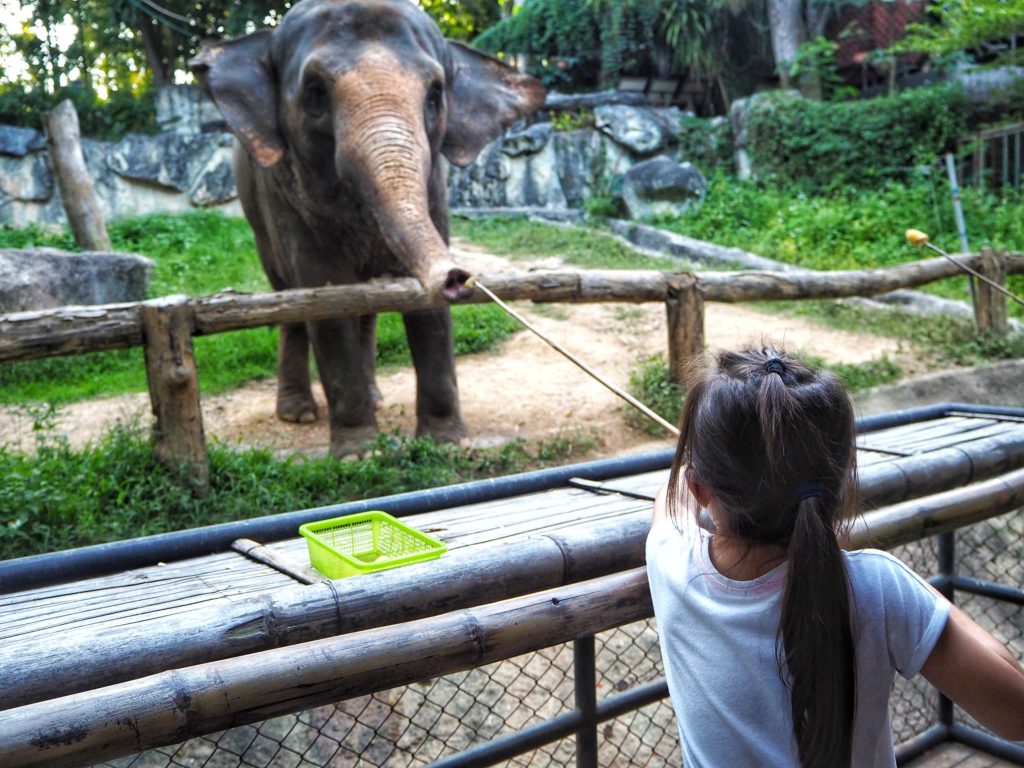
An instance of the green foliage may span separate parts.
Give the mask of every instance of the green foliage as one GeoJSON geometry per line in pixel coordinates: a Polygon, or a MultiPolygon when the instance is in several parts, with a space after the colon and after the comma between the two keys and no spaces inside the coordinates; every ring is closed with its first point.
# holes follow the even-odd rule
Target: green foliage
{"type": "Polygon", "coordinates": [[[501,0],[416,0],[417,4],[432,17],[446,38],[464,41],[471,39],[498,21],[501,14],[501,0]]]}
{"type": "Polygon", "coordinates": [[[793,60],[787,64],[786,71],[793,82],[811,81],[819,92],[816,97],[830,101],[843,100],[856,96],[856,89],[844,85],[844,81],[837,71],[836,52],[839,46],[837,42],[818,34],[814,39],[806,41],[800,45],[793,60]]]}
{"type": "MultiPolygon", "coordinates": [[[[671,375],[664,355],[660,353],[642,360],[630,373],[628,392],[634,397],[668,422],[674,424],[678,423],[683,403],[685,399],[680,388],[671,375]]],[[[631,406],[625,406],[625,422],[634,429],[656,437],[665,437],[665,430],[662,426],[631,406]]]]}
{"type": "Polygon", "coordinates": [[[946,85],[912,90],[896,95],[855,102],[830,103],[790,98],[768,99],[752,110],[749,127],[749,145],[753,163],[760,173],[767,174],[784,183],[798,184],[812,191],[831,190],[848,186],[871,187],[892,176],[894,171],[908,172],[918,165],[930,163],[939,152],[950,148],[966,133],[964,96],[960,89],[946,85]]]}
{"type": "Polygon", "coordinates": [[[678,143],[680,156],[691,162],[706,174],[719,170],[728,171],[733,168],[735,151],[731,127],[726,119],[707,119],[683,114],[676,138],[678,143]]]}
{"type": "Polygon", "coordinates": [[[550,120],[554,130],[565,132],[581,129],[592,129],[595,125],[595,118],[593,110],[587,109],[582,109],[578,111],[553,111],[550,116],[550,120]]]}
{"type": "Polygon", "coordinates": [[[35,450],[26,452],[0,444],[0,559],[20,556],[253,517],[254,513],[270,514],[404,492],[494,476],[574,460],[591,449],[595,438],[581,434],[562,434],[531,449],[519,441],[491,449],[464,450],[452,445],[394,435],[381,435],[367,458],[345,462],[296,456],[280,461],[268,450],[237,450],[215,444],[209,448],[211,488],[208,498],[195,499],[156,460],[147,434],[124,426],[113,431],[95,445],[77,451],[47,431],[54,412],[40,412],[35,450]]]}
{"type": "Polygon", "coordinates": [[[129,133],[154,133],[157,129],[154,91],[147,89],[139,91],[112,91],[106,99],[99,98],[95,92],[76,85],[60,89],[55,93],[49,93],[44,88],[20,83],[0,84],[0,123],[42,129],[44,113],[51,110],[65,99],[71,99],[77,111],[82,135],[97,140],[117,140],[129,133]]]}
{"type": "MultiPolygon", "coordinates": [[[[934,17],[934,23],[915,23],[908,25],[908,35],[890,48],[894,53],[921,52],[940,59],[959,52],[982,48],[987,44],[1005,40],[1016,34],[1024,34],[1024,4],[1015,0],[937,0],[930,4],[928,11],[934,17]]],[[[988,58],[987,54],[981,53],[982,58],[988,58]]]]}

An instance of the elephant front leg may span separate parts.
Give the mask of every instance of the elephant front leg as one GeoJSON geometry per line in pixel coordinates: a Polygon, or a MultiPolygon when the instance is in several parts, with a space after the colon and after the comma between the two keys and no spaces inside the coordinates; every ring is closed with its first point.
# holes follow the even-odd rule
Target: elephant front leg
{"type": "Polygon", "coordinates": [[[365,337],[364,327],[359,318],[342,318],[333,320],[310,323],[313,346],[320,378],[328,404],[332,455],[338,458],[365,453],[368,443],[373,441],[378,431],[375,413],[374,384],[365,364],[363,345],[365,337]]]}
{"type": "Polygon", "coordinates": [[[280,329],[280,338],[278,364],[277,415],[283,421],[299,423],[310,423],[318,419],[318,409],[311,390],[309,359],[309,337],[304,323],[282,325],[280,329]]]}
{"type": "Polygon", "coordinates": [[[441,442],[457,442],[466,436],[468,431],[461,414],[456,377],[450,310],[444,308],[405,313],[403,317],[410,349],[417,377],[416,413],[417,417],[417,435],[428,435],[441,442]]]}

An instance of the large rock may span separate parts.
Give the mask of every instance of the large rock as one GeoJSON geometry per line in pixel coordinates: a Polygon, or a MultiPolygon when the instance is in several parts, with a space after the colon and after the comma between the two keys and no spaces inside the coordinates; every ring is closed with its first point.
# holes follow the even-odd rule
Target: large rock
{"type": "Polygon", "coordinates": [[[662,155],[639,163],[626,172],[622,185],[622,196],[631,218],[645,219],[657,216],[680,216],[694,204],[702,200],[707,189],[706,178],[688,162],[680,164],[666,156],[662,155]]]}
{"type": "Polygon", "coordinates": [[[0,125],[0,155],[8,155],[16,157],[23,157],[27,154],[45,148],[46,142],[44,134],[35,129],[4,125],[0,125]]]}
{"type": "Polygon", "coordinates": [[[666,128],[665,120],[657,116],[647,109],[625,105],[605,105],[595,109],[595,126],[615,141],[638,155],[650,155],[663,149],[675,135],[666,128]]]}
{"type": "Polygon", "coordinates": [[[741,179],[748,179],[757,174],[757,169],[753,167],[749,147],[749,124],[751,115],[756,111],[772,110],[776,105],[795,98],[802,98],[800,92],[790,89],[758,93],[748,97],[735,100],[730,107],[729,116],[731,125],[737,177],[741,179]]]}
{"type": "Polygon", "coordinates": [[[226,125],[217,107],[202,91],[197,85],[179,85],[177,86],[162,86],[157,89],[156,104],[156,119],[161,131],[189,132],[194,133],[213,128],[217,130],[226,130],[226,125]]]}
{"type": "Polygon", "coordinates": [[[127,178],[157,184],[184,192],[189,191],[218,147],[231,144],[231,134],[192,134],[181,132],[167,132],[155,136],[129,135],[113,147],[108,160],[109,165],[116,173],[127,178]]]}
{"type": "Polygon", "coordinates": [[[72,253],[51,248],[0,249],[0,313],[42,309],[70,305],[91,305],[145,300],[150,276],[154,264],[150,259],[134,254],[103,252],[72,253]]]}

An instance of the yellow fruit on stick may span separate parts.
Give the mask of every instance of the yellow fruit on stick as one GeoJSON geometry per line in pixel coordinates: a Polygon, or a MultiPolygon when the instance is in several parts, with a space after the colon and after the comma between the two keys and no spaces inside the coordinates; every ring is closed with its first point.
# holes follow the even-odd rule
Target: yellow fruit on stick
{"type": "Polygon", "coordinates": [[[929,240],[929,236],[925,233],[916,229],[908,229],[906,232],[906,238],[910,244],[919,247],[925,245],[929,240]]]}

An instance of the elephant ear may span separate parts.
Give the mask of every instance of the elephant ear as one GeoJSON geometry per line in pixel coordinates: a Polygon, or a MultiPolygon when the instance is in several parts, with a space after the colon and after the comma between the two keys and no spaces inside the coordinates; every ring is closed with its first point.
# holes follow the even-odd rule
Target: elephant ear
{"type": "Polygon", "coordinates": [[[189,66],[204,90],[214,101],[232,131],[252,158],[262,167],[270,167],[280,161],[285,151],[285,143],[278,127],[277,112],[277,85],[269,59],[270,31],[265,30],[240,38],[204,44],[199,54],[189,60],[189,66]]]}
{"type": "Polygon", "coordinates": [[[543,104],[546,93],[541,83],[533,77],[522,73],[496,59],[459,43],[449,41],[454,73],[448,92],[447,127],[442,152],[456,166],[467,166],[483,148],[517,120],[531,114],[543,104]]]}

